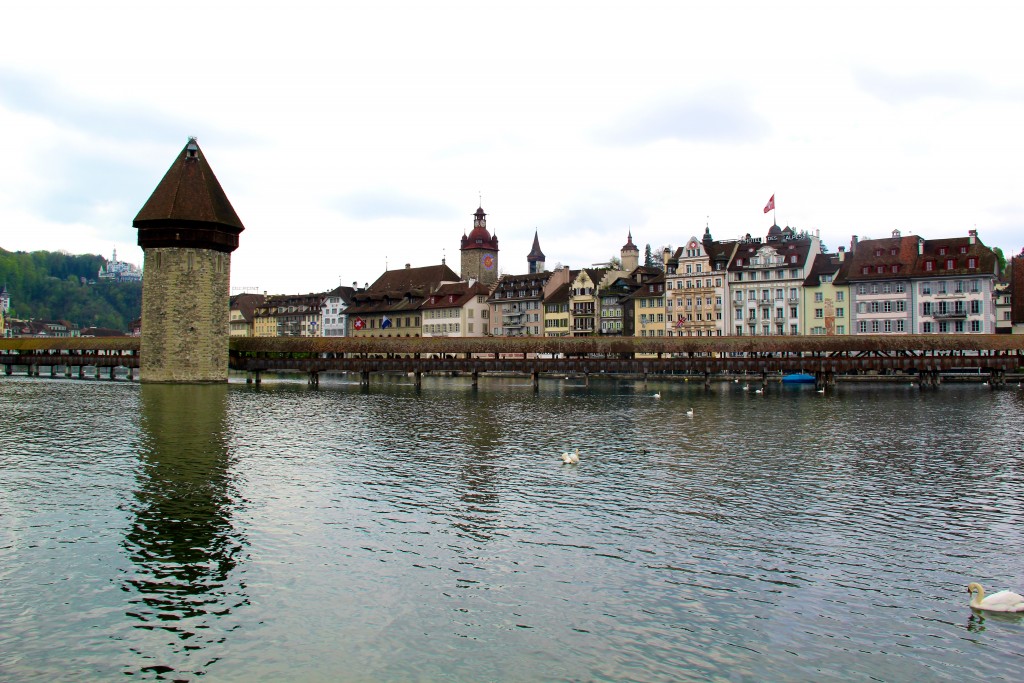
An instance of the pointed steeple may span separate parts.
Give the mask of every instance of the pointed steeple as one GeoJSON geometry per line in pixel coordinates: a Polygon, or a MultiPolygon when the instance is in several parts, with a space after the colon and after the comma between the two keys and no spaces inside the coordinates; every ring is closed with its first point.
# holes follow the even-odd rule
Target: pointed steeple
{"type": "Polygon", "coordinates": [[[139,231],[139,245],[144,248],[177,247],[205,248],[229,253],[238,247],[238,237],[244,227],[194,138],[190,138],[132,223],[139,231]]]}
{"type": "Polygon", "coordinates": [[[628,273],[633,271],[639,266],[639,249],[632,241],[631,229],[628,234],[627,243],[620,249],[620,254],[622,269],[628,273]]]}
{"type": "Polygon", "coordinates": [[[529,273],[533,274],[543,272],[545,268],[545,256],[541,250],[539,243],[539,238],[537,230],[535,228],[535,235],[531,251],[527,256],[529,273]]]}

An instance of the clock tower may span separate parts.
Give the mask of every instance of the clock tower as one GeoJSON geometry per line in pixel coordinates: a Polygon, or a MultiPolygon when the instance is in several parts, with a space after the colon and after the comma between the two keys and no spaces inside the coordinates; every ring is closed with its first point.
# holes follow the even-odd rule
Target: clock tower
{"type": "Polygon", "coordinates": [[[496,234],[491,235],[486,228],[486,215],[481,206],[475,213],[474,218],[473,229],[469,234],[462,237],[461,246],[461,277],[465,280],[473,279],[487,286],[494,284],[498,278],[498,239],[496,234]]]}

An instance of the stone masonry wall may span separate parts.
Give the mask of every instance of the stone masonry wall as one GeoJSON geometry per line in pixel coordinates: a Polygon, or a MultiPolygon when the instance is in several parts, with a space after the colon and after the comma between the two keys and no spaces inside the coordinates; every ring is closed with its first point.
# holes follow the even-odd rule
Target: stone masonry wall
{"type": "Polygon", "coordinates": [[[227,381],[228,370],[230,254],[211,250],[182,248],[145,248],[142,315],[140,382],[202,383],[227,381]]]}

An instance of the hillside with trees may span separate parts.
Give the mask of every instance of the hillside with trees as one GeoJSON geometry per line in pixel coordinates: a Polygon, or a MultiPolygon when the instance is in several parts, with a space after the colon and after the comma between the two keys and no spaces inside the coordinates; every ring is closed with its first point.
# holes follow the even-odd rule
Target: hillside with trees
{"type": "Polygon", "coordinates": [[[142,284],[137,282],[118,283],[108,280],[96,280],[99,269],[107,260],[98,255],[73,255],[63,252],[10,252],[0,248],[0,285],[6,285],[11,301],[10,317],[20,319],[49,320],[65,320],[81,327],[103,327],[127,331],[130,323],[141,315],[142,284]]]}

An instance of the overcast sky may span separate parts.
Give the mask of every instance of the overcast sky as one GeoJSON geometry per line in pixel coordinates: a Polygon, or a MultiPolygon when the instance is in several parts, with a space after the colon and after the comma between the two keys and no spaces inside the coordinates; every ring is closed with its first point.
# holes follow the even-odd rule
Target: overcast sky
{"type": "Polygon", "coordinates": [[[630,230],[639,248],[679,245],[708,226],[716,239],[765,234],[772,221],[762,210],[774,193],[779,225],[818,231],[830,251],[859,237],[888,237],[894,229],[928,238],[959,236],[976,227],[983,243],[1016,255],[1024,245],[1024,53],[1020,38],[1024,7],[1020,2],[655,2],[479,1],[103,2],[22,2],[5,5],[0,53],[0,129],[5,135],[0,170],[0,247],[9,250],[65,250],[143,262],[132,221],[187,140],[194,134],[245,227],[232,263],[232,285],[276,293],[320,292],[340,284],[372,282],[388,267],[459,264],[458,246],[480,201],[500,242],[499,267],[504,273],[526,273],[526,257],[537,229],[548,263],[585,267],[618,254],[630,230]]]}

